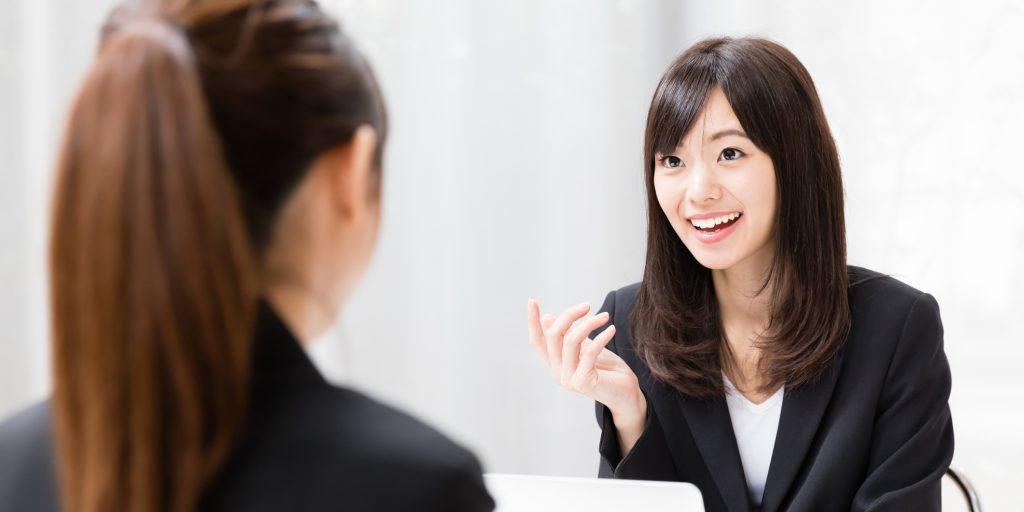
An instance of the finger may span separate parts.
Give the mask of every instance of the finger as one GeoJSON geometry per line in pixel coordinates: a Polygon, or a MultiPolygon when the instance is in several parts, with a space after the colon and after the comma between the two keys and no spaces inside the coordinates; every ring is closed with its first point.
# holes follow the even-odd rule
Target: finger
{"type": "Polygon", "coordinates": [[[588,303],[583,303],[567,309],[557,316],[547,330],[562,338],[572,325],[576,321],[584,316],[589,312],[590,306],[588,303]]]}
{"type": "Polygon", "coordinates": [[[585,320],[580,322],[567,333],[563,340],[563,346],[561,376],[561,382],[563,385],[568,383],[576,369],[579,362],[580,352],[580,346],[592,331],[608,322],[609,316],[607,312],[602,312],[585,320]]]}
{"type": "Polygon", "coordinates": [[[616,329],[615,325],[609,325],[605,330],[592,340],[588,340],[581,349],[580,360],[574,377],[585,375],[593,370],[599,355],[603,353],[606,346],[614,336],[616,329]]]}
{"type": "Polygon", "coordinates": [[[588,303],[584,303],[566,310],[556,318],[544,333],[547,346],[548,360],[550,366],[552,370],[554,379],[559,382],[559,375],[561,364],[562,340],[569,327],[578,319],[586,314],[590,307],[588,303]]]}
{"type": "Polygon", "coordinates": [[[545,331],[550,328],[554,321],[556,317],[552,314],[549,313],[544,315],[541,319],[541,325],[545,331]]]}
{"type": "Polygon", "coordinates": [[[551,367],[550,358],[547,351],[546,336],[544,335],[554,322],[555,318],[554,314],[546,313],[541,319],[541,325],[543,329],[542,334],[542,341],[544,342],[544,346],[540,349],[544,352],[544,358],[548,363],[553,373],[555,368],[551,367]]]}
{"type": "Polygon", "coordinates": [[[547,362],[548,356],[543,334],[544,330],[540,318],[540,313],[539,304],[534,299],[530,298],[527,305],[527,320],[528,324],[529,340],[531,344],[541,355],[547,362]]]}

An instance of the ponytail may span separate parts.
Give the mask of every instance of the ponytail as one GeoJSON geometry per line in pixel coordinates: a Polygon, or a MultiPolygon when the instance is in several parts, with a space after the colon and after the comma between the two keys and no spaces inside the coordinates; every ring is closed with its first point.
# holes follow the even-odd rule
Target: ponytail
{"type": "Polygon", "coordinates": [[[184,32],[170,22],[153,18],[134,21],[109,32],[73,106],[57,170],[50,255],[55,419],[63,508],[72,512],[190,510],[197,508],[204,486],[223,464],[244,423],[247,406],[250,341],[257,294],[254,257],[238,196],[207,109],[191,46],[184,32]]]}

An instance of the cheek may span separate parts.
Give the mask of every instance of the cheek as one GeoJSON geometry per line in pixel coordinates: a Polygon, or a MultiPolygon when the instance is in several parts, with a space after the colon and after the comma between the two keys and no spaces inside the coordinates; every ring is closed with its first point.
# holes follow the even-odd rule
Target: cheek
{"type": "Polygon", "coordinates": [[[777,204],[776,197],[777,185],[775,179],[774,169],[769,160],[753,173],[748,201],[750,206],[758,212],[756,225],[757,229],[757,238],[768,238],[771,234],[771,229],[775,222],[777,204]]]}
{"type": "Polygon", "coordinates": [[[680,194],[678,185],[672,180],[656,175],[654,181],[655,194],[661,209],[672,225],[677,225],[679,214],[678,210],[680,194]]]}

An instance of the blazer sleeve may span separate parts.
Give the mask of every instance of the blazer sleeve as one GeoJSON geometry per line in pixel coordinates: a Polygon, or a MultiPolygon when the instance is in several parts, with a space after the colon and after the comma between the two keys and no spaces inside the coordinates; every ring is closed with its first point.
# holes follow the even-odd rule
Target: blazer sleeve
{"type": "MultiPolygon", "coordinates": [[[[647,480],[677,480],[677,473],[668,448],[665,435],[645,390],[640,386],[647,399],[647,412],[644,430],[637,442],[625,456],[620,453],[618,434],[615,428],[610,410],[599,402],[595,402],[597,420],[601,430],[599,445],[600,461],[598,475],[602,478],[613,478],[647,480]]],[[[612,321],[591,333],[591,340],[611,324],[624,327],[628,326],[628,311],[622,311],[617,318],[615,308],[615,299],[616,291],[612,291],[607,296],[599,312],[608,312],[612,321]]],[[[610,350],[618,354],[616,343],[617,333],[606,347],[610,350]]]]}
{"type": "Polygon", "coordinates": [[[954,449],[953,427],[948,402],[951,386],[951,374],[943,346],[943,331],[937,302],[930,294],[921,294],[911,306],[889,366],[879,402],[870,451],[867,475],[854,497],[851,510],[864,511],[941,510],[941,480],[951,461],[954,449]]]}

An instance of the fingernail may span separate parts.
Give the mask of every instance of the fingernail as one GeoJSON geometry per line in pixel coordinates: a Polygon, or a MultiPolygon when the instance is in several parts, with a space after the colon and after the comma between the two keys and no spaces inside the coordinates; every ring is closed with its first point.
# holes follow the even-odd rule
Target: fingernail
{"type": "Polygon", "coordinates": [[[603,312],[597,315],[600,318],[606,318],[609,316],[608,312],[603,312]]]}
{"type": "Polygon", "coordinates": [[[583,309],[583,308],[587,308],[589,307],[589,303],[586,302],[579,304],[578,308],[583,309]]]}

